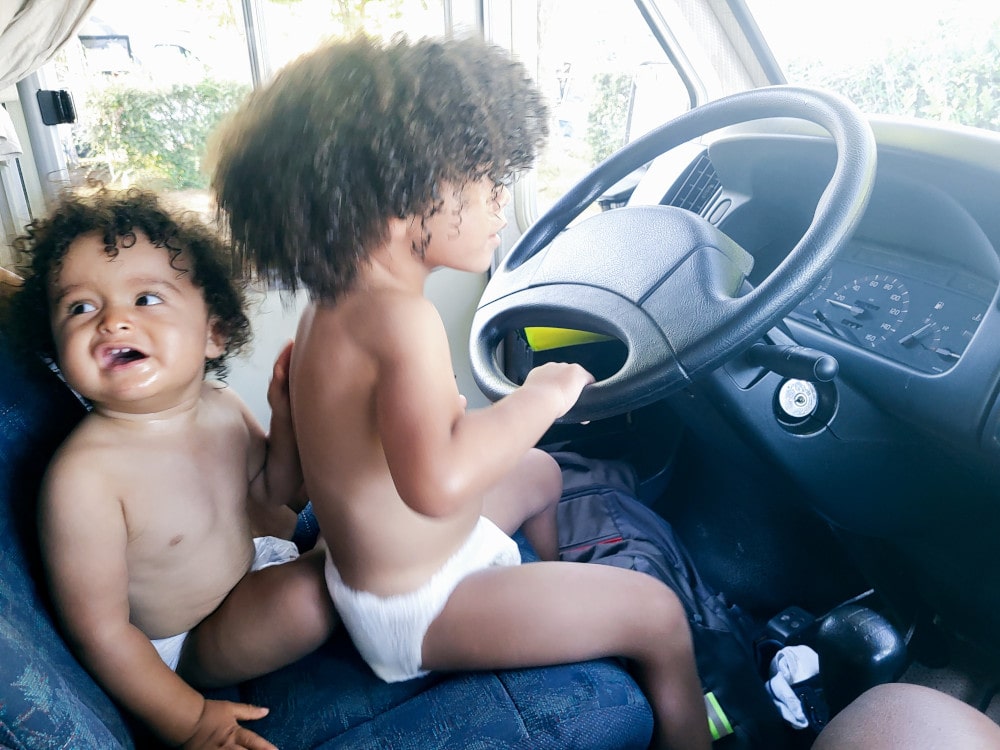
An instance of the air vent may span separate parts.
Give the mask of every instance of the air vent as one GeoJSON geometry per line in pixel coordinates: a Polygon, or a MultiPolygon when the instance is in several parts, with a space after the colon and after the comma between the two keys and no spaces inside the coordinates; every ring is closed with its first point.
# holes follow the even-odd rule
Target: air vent
{"type": "Polygon", "coordinates": [[[715,170],[707,154],[703,152],[695,161],[675,187],[668,193],[663,202],[667,205],[683,208],[703,216],[706,209],[721,189],[721,183],[715,170]]]}

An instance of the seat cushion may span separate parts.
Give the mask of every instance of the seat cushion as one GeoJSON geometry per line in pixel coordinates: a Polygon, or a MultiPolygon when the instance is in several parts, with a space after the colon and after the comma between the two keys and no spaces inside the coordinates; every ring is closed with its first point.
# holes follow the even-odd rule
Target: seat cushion
{"type": "Polygon", "coordinates": [[[359,750],[390,747],[395,750],[480,747],[566,750],[570,748],[606,749],[647,748],[652,734],[652,713],[639,687],[615,659],[543,668],[450,674],[439,673],[400,683],[384,683],[372,674],[342,631],[316,652],[291,666],[239,686],[239,700],[270,707],[269,715],[252,726],[283,750],[314,747],[359,750]]]}
{"type": "Polygon", "coordinates": [[[0,354],[0,574],[0,742],[11,748],[59,747],[100,748],[133,747],[126,724],[111,701],[72,656],[54,626],[44,589],[35,530],[35,498],[48,458],[84,413],[83,407],[55,375],[38,359],[13,357],[4,348],[0,354]]]}
{"type": "Polygon", "coordinates": [[[27,628],[23,619],[11,620],[0,615],[0,743],[15,750],[43,748],[92,748],[106,750],[135,747],[124,721],[110,700],[96,685],[53,635],[50,626],[37,621],[27,628]]]}

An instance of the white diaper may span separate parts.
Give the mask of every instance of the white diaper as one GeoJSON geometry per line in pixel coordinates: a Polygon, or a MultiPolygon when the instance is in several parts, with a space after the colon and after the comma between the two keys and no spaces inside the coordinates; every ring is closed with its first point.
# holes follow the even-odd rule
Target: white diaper
{"type": "MultiPolygon", "coordinates": [[[[299,553],[297,546],[289,540],[271,536],[254,538],[255,556],[251,566],[252,571],[258,570],[290,561],[298,557],[299,553]]],[[[163,660],[172,670],[176,670],[183,646],[190,631],[151,641],[154,647],[163,660]]]]}
{"type": "Polygon", "coordinates": [[[290,540],[272,536],[262,536],[254,539],[255,551],[255,556],[251,566],[251,572],[291,561],[299,557],[299,551],[297,545],[290,540]]]}
{"type": "Polygon", "coordinates": [[[152,644],[162,659],[170,669],[176,671],[183,646],[190,631],[187,631],[176,635],[159,639],[150,640],[152,644]]]}
{"type": "Polygon", "coordinates": [[[425,675],[427,671],[421,669],[423,639],[430,625],[443,609],[452,592],[465,577],[477,571],[494,566],[513,566],[521,563],[518,545],[489,519],[481,517],[466,542],[423,586],[411,592],[383,597],[346,587],[327,554],[325,569],[327,585],[339,615],[360,654],[378,677],[387,682],[398,682],[425,675]]]}

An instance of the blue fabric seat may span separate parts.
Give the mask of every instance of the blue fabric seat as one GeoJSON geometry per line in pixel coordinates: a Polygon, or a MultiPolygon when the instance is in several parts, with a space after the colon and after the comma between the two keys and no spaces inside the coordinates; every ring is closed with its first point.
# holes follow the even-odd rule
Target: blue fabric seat
{"type": "MultiPolygon", "coordinates": [[[[407,750],[439,748],[609,749],[646,748],[652,733],[652,713],[639,688],[615,659],[545,668],[472,673],[438,674],[403,683],[383,684],[369,670],[341,632],[317,652],[281,670],[212,695],[268,706],[271,714],[252,726],[283,750],[302,748],[388,748],[407,750]]],[[[15,357],[0,335],[0,749],[69,748],[76,750],[155,747],[90,677],[71,653],[54,623],[41,574],[35,531],[35,501],[39,482],[50,455],[85,412],[72,394],[41,362],[15,357]]]]}

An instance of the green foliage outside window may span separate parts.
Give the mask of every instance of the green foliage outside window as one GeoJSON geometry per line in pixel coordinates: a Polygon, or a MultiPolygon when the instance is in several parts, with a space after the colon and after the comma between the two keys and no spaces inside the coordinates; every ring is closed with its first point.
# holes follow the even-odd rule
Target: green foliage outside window
{"type": "Polygon", "coordinates": [[[836,90],[850,99],[864,111],[884,114],[908,116],[1000,131],[1000,25],[994,24],[992,28],[969,28],[966,21],[956,19],[939,25],[932,35],[894,45],[864,64],[833,71],[821,63],[790,63],[788,79],[836,90]]]}
{"type": "Polygon", "coordinates": [[[588,116],[586,139],[592,150],[593,163],[597,164],[625,145],[627,118],[632,89],[632,74],[623,72],[603,73],[594,76],[594,85],[597,92],[593,107],[588,116]]]}
{"type": "MultiPolygon", "coordinates": [[[[912,116],[1000,131],[1000,27],[978,29],[974,34],[943,23],[934,36],[888,47],[864,64],[833,71],[817,63],[790,62],[788,79],[842,92],[866,112],[912,116]]],[[[86,111],[93,117],[75,131],[76,146],[84,172],[107,171],[112,182],[150,182],[169,189],[206,188],[207,176],[201,172],[207,138],[223,116],[236,107],[249,90],[247,85],[211,80],[151,90],[115,84],[92,96],[86,111]]],[[[593,80],[594,95],[587,119],[586,141],[594,165],[623,146],[633,79],[629,72],[617,71],[597,74],[593,80]]],[[[366,2],[358,2],[353,11],[363,16],[366,2]]],[[[338,7],[340,15],[351,15],[338,7]]]]}
{"type": "MultiPolygon", "coordinates": [[[[905,40],[873,53],[865,63],[833,68],[828,60],[817,61],[791,60],[787,67],[787,79],[792,82],[813,85],[842,93],[865,112],[910,117],[1000,131],[1000,24],[971,29],[972,20],[954,19],[939,25],[929,36],[905,40]]],[[[594,77],[594,105],[589,115],[586,140],[591,149],[594,165],[624,145],[632,77],[625,73],[604,73],[594,77]]]]}
{"type": "Polygon", "coordinates": [[[146,89],[114,85],[94,94],[86,109],[93,117],[74,135],[83,170],[103,181],[121,184],[140,182],[166,189],[206,188],[209,177],[201,171],[208,138],[222,118],[236,107],[249,92],[249,85],[209,80],[193,84],[180,84],[161,89],[146,89]]]}

